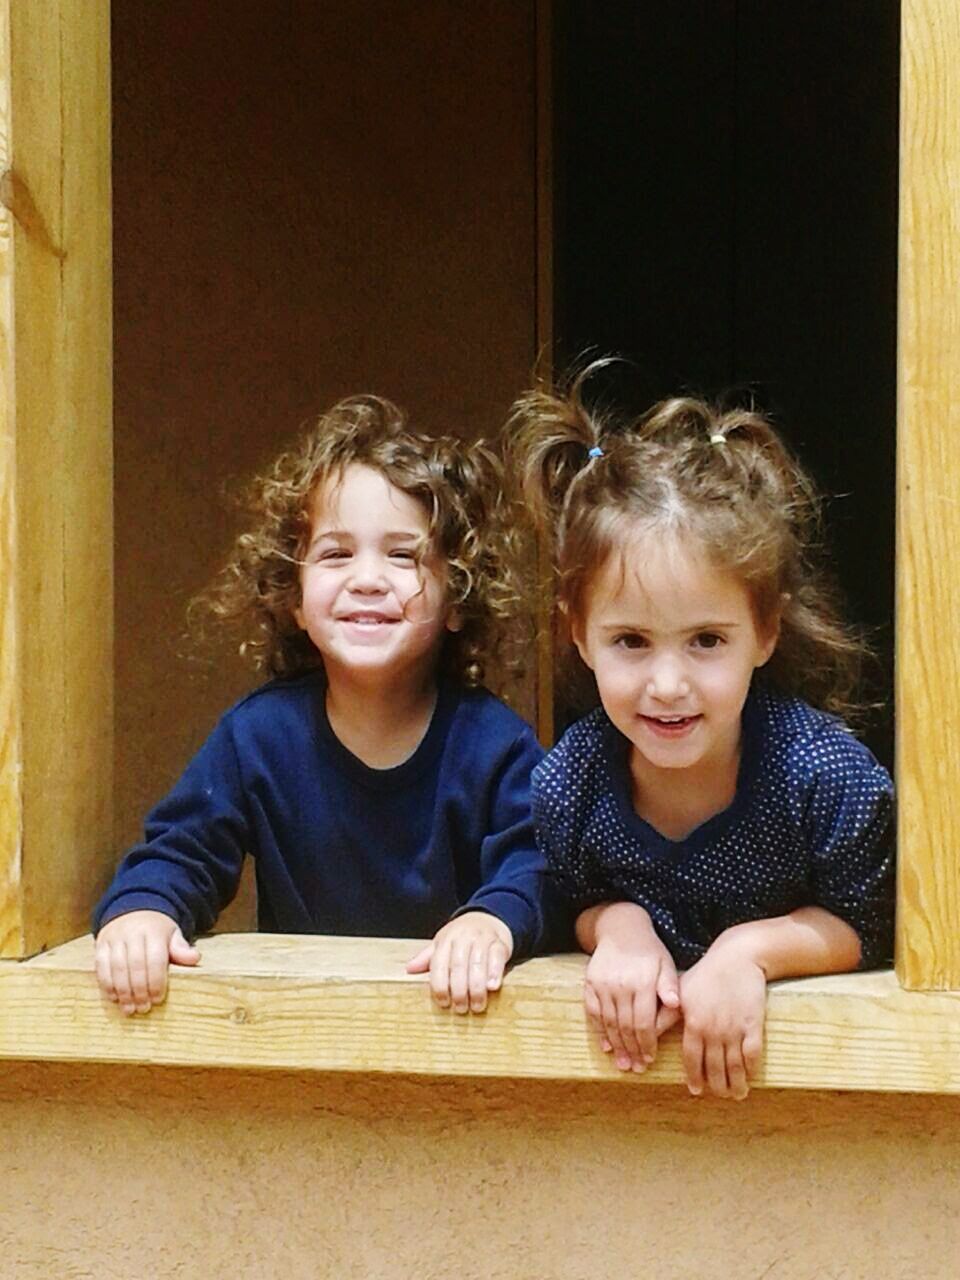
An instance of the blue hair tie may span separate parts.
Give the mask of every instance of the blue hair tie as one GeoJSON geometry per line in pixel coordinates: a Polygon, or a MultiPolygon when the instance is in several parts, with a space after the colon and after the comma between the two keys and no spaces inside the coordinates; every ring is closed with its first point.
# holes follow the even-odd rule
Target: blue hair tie
{"type": "Polygon", "coordinates": [[[588,458],[592,459],[596,458],[600,458],[604,456],[604,452],[600,446],[595,445],[588,450],[588,458]]]}

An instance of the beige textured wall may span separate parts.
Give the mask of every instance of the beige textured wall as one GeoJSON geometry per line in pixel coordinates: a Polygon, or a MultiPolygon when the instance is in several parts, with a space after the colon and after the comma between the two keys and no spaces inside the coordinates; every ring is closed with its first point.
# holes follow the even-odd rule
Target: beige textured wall
{"type": "Polygon", "coordinates": [[[960,1263],[960,1098],[757,1093],[741,1106],[687,1099],[673,1090],[517,1082],[418,1081],[379,1077],[281,1076],[7,1063],[0,1078],[0,1119],[6,1170],[0,1204],[0,1280],[50,1280],[55,1277],[131,1280],[152,1277],[311,1278],[567,1280],[634,1275],[780,1280],[954,1279],[960,1263]]]}
{"type": "Polygon", "coordinates": [[[187,0],[115,0],[113,7],[116,426],[116,573],[117,847],[135,837],[144,811],[167,788],[221,711],[253,681],[237,662],[224,662],[207,676],[178,658],[186,602],[212,574],[228,547],[234,520],[221,499],[223,484],[264,464],[304,419],[348,392],[375,391],[400,401],[423,427],[474,435],[494,431],[529,374],[534,354],[534,0],[425,0],[403,5],[391,0],[231,1],[226,7],[187,0]]]}

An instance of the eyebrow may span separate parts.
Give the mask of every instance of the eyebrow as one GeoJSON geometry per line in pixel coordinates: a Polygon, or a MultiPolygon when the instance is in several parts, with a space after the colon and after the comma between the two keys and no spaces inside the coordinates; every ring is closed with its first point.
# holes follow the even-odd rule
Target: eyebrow
{"type": "MultiPolygon", "coordinates": [[[[702,622],[676,629],[676,633],[681,634],[717,630],[723,630],[732,631],[740,628],[742,624],[737,622],[716,620],[717,621],[702,622]]],[[[600,629],[607,632],[620,631],[632,631],[640,633],[646,633],[654,629],[638,626],[634,623],[626,622],[616,623],[602,624],[600,629]]]]}
{"type": "MultiPolygon", "coordinates": [[[[326,538],[353,540],[355,535],[348,530],[330,528],[317,530],[311,537],[311,544],[326,538]]],[[[387,531],[383,536],[383,542],[398,541],[417,541],[424,540],[424,535],[411,530],[387,531]]]]}

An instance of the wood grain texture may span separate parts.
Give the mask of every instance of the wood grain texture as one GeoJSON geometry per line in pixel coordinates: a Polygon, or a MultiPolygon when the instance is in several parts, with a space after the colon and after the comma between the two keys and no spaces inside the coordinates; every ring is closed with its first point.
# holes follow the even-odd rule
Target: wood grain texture
{"type": "MultiPolygon", "coordinates": [[[[516,967],[485,1017],[459,1018],[432,1008],[424,978],[406,976],[402,966],[417,944],[407,940],[234,935],[205,939],[201,967],[173,971],[168,1002],[148,1016],[126,1019],[100,995],[92,972],[92,940],[84,937],[28,962],[0,965],[0,1058],[142,1063],[207,1067],[608,1081],[624,1086],[681,1082],[678,1035],[667,1037],[655,1068],[644,1077],[620,1075],[587,1031],[582,1006],[583,955],[534,959],[516,967]]],[[[960,996],[904,993],[891,972],[782,982],[769,990],[766,1057],[758,1084],[764,1087],[960,1094],[960,996]]]]}
{"type": "Polygon", "coordinates": [[[954,640],[960,631],[960,399],[956,396],[960,377],[960,8],[951,0],[904,0],[902,16],[898,399],[897,708],[897,767],[900,811],[897,970],[904,986],[913,989],[960,989],[960,650],[954,640]]]}
{"type": "Polygon", "coordinates": [[[6,145],[0,194],[5,228],[4,407],[4,622],[3,709],[5,847],[0,872],[0,955],[23,955],[54,944],[82,930],[112,854],[112,492],[110,198],[109,5],[100,1],[81,5],[65,0],[10,0],[3,6],[6,145]],[[14,779],[20,794],[8,826],[14,779]]]}
{"type": "MultiPolygon", "coordinates": [[[[0,955],[22,955],[21,900],[22,801],[21,784],[22,747],[17,626],[16,451],[13,372],[14,340],[13,320],[14,274],[12,213],[0,203],[0,955]]],[[[0,170],[7,172],[10,166],[10,37],[8,4],[0,4],[0,170]]]]}

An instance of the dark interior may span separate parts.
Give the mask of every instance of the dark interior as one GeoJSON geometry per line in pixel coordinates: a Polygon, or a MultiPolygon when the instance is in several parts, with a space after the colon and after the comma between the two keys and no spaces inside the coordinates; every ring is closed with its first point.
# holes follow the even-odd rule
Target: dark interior
{"type": "Polygon", "coordinates": [[[772,415],[828,495],[828,540],[853,618],[870,628],[880,660],[876,691],[886,701],[867,738],[885,763],[891,763],[893,735],[892,688],[899,13],[897,0],[807,0],[802,6],[767,0],[686,0],[665,6],[626,0],[557,0],[555,8],[555,330],[557,366],[563,368],[589,350],[624,355],[630,362],[608,378],[602,392],[633,411],[680,390],[754,403],[772,415]]]}

